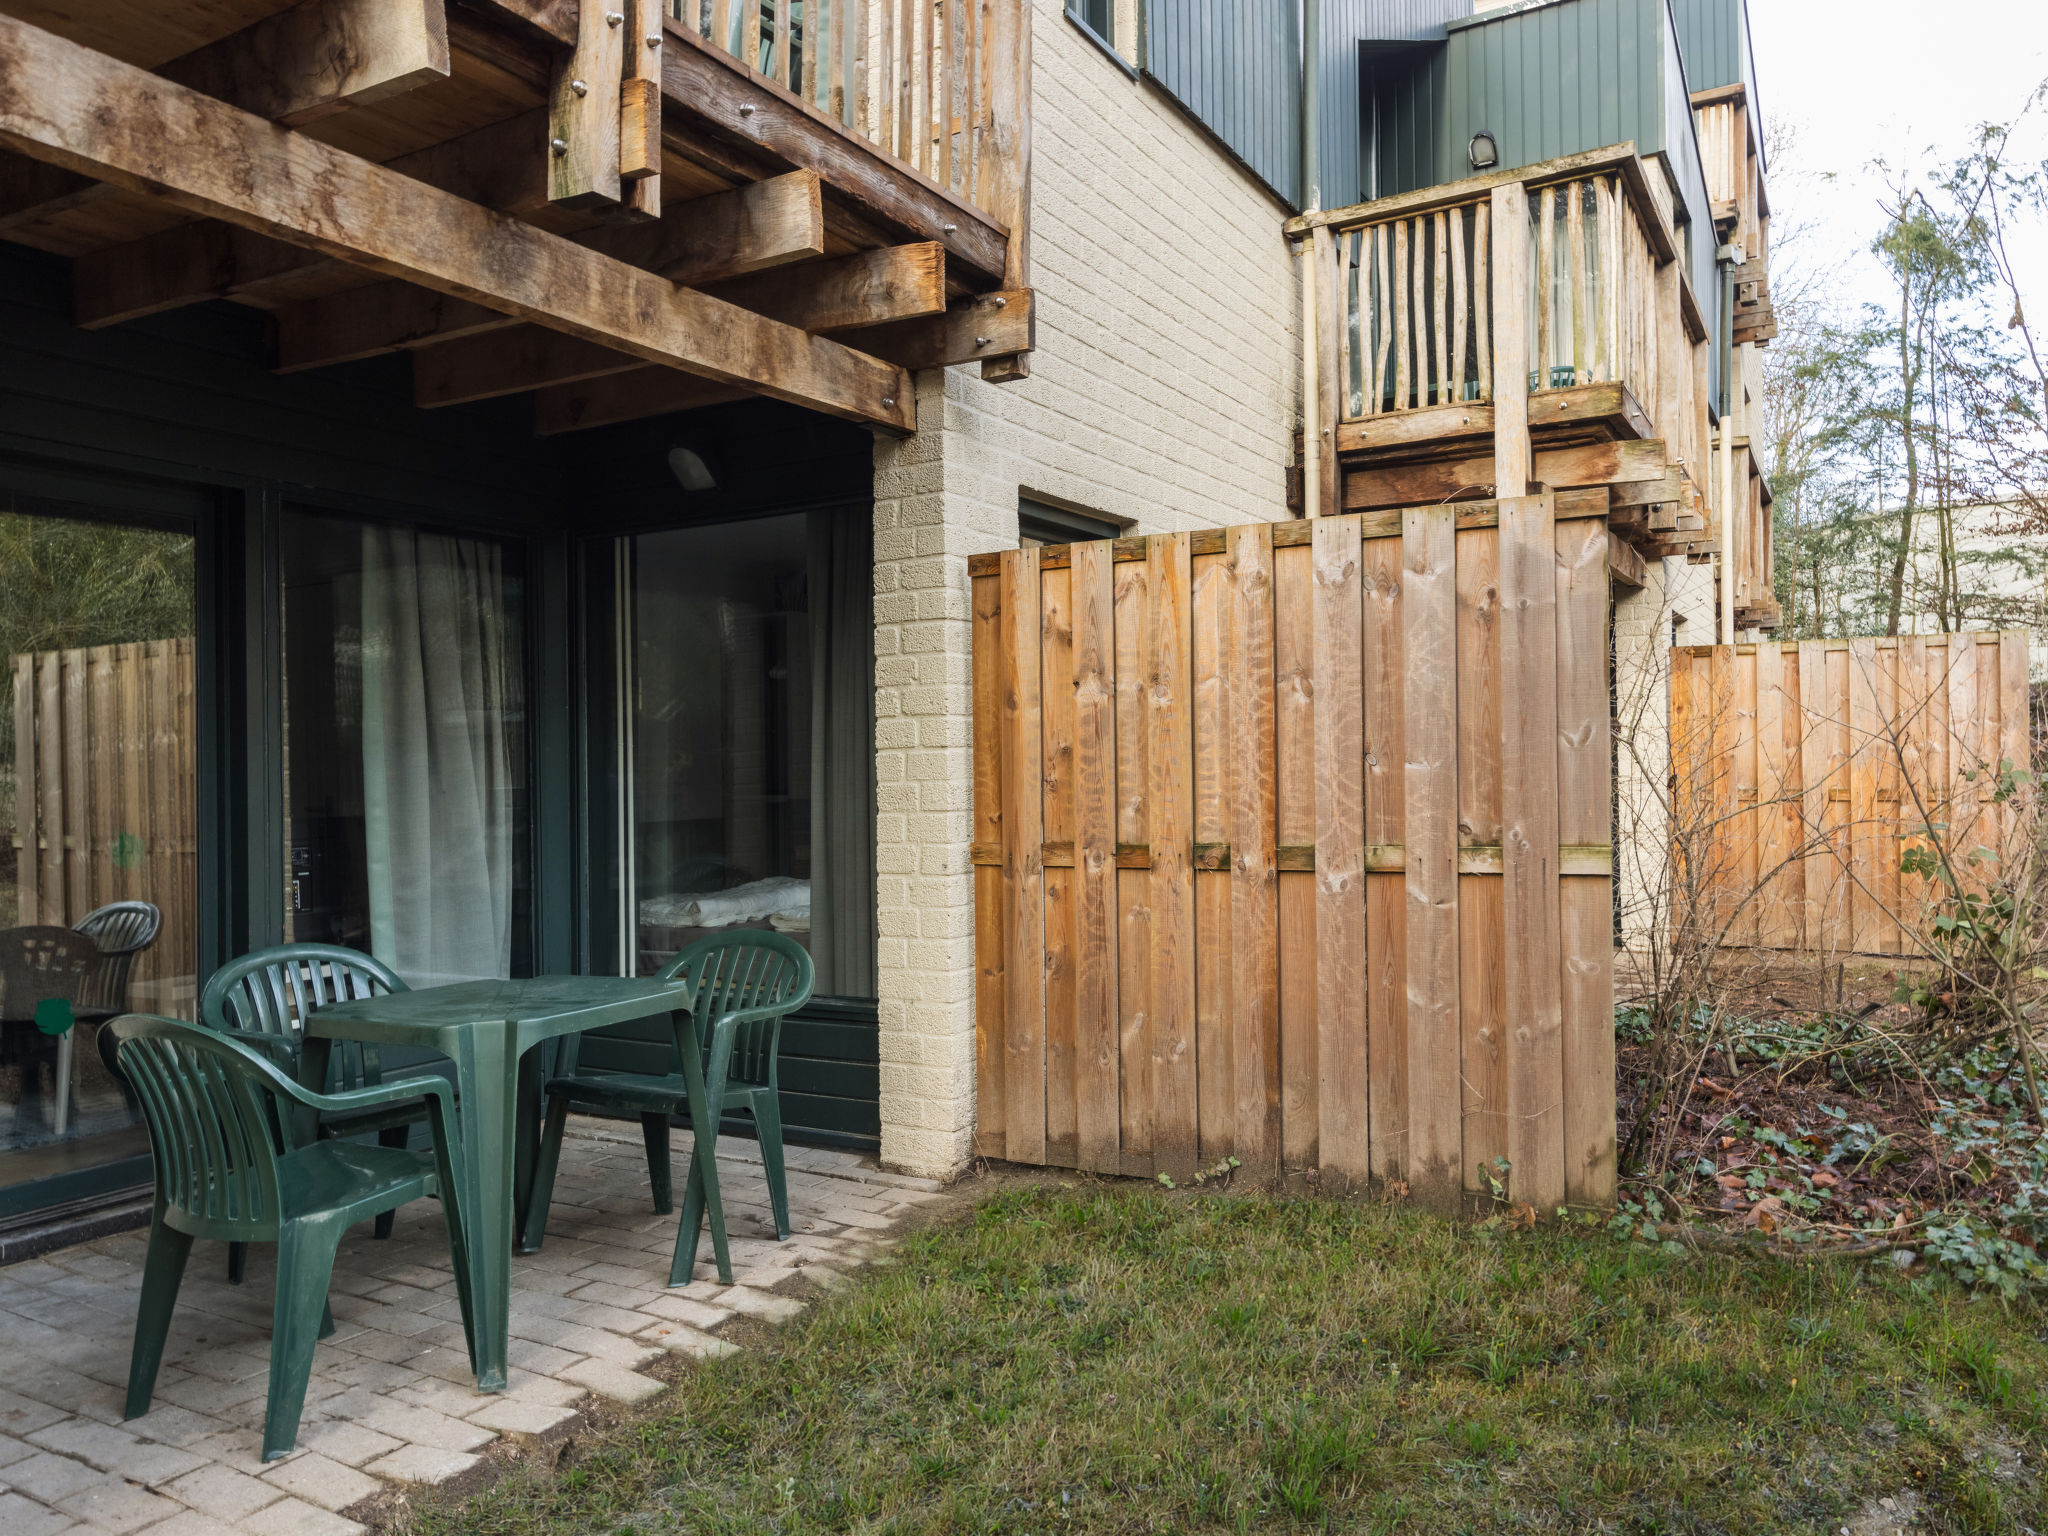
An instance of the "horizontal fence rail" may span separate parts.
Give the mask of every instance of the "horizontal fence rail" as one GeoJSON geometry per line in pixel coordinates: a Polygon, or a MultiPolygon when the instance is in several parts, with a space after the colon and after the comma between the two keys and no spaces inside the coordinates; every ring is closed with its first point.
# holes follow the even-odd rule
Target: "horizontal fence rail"
{"type": "Polygon", "coordinates": [[[1013,44],[1015,28],[1029,24],[1023,0],[667,0],[671,17],[900,160],[983,209],[1004,213],[995,157],[1006,152],[998,114],[1001,104],[1015,95],[1003,87],[1020,66],[1013,44]]]}
{"type": "Polygon", "coordinates": [[[148,900],[162,911],[163,925],[155,944],[138,956],[130,974],[132,1007],[192,1017],[197,907],[196,701],[193,640],[182,638],[17,655],[12,658],[18,922],[72,926],[100,905],[123,900],[148,900]]]}
{"type": "Polygon", "coordinates": [[[1606,677],[1608,530],[1599,516],[1560,520],[1546,496],[1007,552],[973,559],[974,843],[979,1154],[1015,1161],[1179,1178],[1233,1156],[1254,1180],[1312,1169],[1327,1189],[1384,1180],[1440,1205],[1478,1198],[1504,1164],[1511,1199],[1537,1207],[1612,1201],[1614,1164],[1609,716],[1606,677]]]}
{"type": "Polygon", "coordinates": [[[2024,634],[2007,632],[1674,649],[1670,709],[1676,801],[1673,852],[1681,864],[1675,884],[1684,901],[1704,903],[1703,919],[1724,945],[1883,955],[1918,954],[1936,892],[1924,878],[1902,872],[1906,850],[1943,841],[1967,883],[1992,873],[1976,849],[1996,856],[2012,829],[2013,810],[1994,801],[1999,766],[2029,767],[2028,645],[2024,634]]]}
{"type": "Polygon", "coordinates": [[[1492,398],[1488,202],[1479,200],[1458,206],[1334,231],[1337,291],[1341,305],[1339,376],[1343,418],[1352,419],[1435,404],[1488,401],[1492,398]]]}

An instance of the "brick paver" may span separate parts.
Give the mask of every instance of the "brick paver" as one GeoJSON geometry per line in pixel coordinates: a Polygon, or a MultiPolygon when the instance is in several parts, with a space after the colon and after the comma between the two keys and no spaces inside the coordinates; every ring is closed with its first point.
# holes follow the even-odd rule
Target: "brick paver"
{"type": "MultiPolygon", "coordinates": [[[[649,1365],[672,1355],[697,1360],[735,1348],[718,1331],[735,1316],[774,1322],[796,1315],[803,1303],[774,1289],[799,1276],[829,1289],[892,1242],[889,1233],[914,1206],[937,1197],[937,1183],[884,1172],[856,1153],[790,1147],[791,1241],[775,1242],[759,1154],[752,1142],[722,1142],[720,1163],[737,1285],[719,1284],[705,1251],[691,1285],[665,1287],[677,1217],[652,1214],[639,1129],[582,1121],[566,1140],[544,1252],[513,1260],[511,1380],[505,1393],[477,1394],[469,1375],[440,1213],[425,1201],[401,1211],[392,1239],[378,1243],[364,1222],[343,1241],[331,1294],[337,1332],[318,1349],[296,1453],[277,1464],[259,1460],[267,1377],[272,1269],[269,1250],[252,1247],[246,1285],[228,1286],[222,1245],[195,1244],[150,1414],[124,1423],[121,1412],[146,1236],[130,1232],[0,1269],[0,1532],[15,1536],[354,1536],[365,1529],[346,1512],[391,1484],[432,1484],[468,1471],[496,1439],[554,1431],[594,1397],[631,1404],[662,1390],[649,1365]]],[[[690,1152],[686,1133],[673,1148],[678,1195],[690,1152]]]]}

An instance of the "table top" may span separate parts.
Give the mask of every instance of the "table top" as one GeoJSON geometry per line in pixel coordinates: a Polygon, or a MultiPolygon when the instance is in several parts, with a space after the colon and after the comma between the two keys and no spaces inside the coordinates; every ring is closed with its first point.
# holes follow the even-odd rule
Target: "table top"
{"type": "Polygon", "coordinates": [[[659,979],[594,976],[544,976],[529,978],[470,981],[334,1004],[315,1010],[306,1020],[307,1033],[319,1038],[401,1042],[424,1033],[489,1023],[506,1023],[538,1035],[564,1034],[685,1007],[688,989],[684,983],[659,979]]]}

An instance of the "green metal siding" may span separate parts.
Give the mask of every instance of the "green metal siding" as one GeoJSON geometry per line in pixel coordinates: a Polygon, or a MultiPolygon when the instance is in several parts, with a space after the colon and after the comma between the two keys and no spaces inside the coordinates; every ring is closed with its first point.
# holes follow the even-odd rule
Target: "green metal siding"
{"type": "Polygon", "coordinates": [[[1445,132],[1438,148],[1435,180],[1450,181],[1472,173],[1466,152],[1471,135],[1483,129],[1494,134],[1504,167],[1530,164],[1632,139],[1646,158],[1666,148],[1664,80],[1664,0],[1569,0],[1495,18],[1479,17],[1451,27],[1446,48],[1445,132]]]}
{"type": "Polygon", "coordinates": [[[1671,0],[1672,14],[1690,88],[1694,91],[1711,89],[1747,80],[1749,73],[1745,66],[1746,21],[1743,0],[1671,0]]]}
{"type": "Polygon", "coordinates": [[[1300,40],[1298,0],[1144,0],[1144,70],[1290,206],[1300,207],[1300,40]]]}

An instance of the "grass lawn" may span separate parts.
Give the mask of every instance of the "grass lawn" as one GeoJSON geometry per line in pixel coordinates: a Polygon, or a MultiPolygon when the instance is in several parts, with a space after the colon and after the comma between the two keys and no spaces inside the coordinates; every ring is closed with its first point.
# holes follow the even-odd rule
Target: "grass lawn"
{"type": "Polygon", "coordinates": [[[585,1437],[557,1467],[512,1470],[479,1497],[415,1510],[412,1532],[999,1533],[1241,1531],[1828,1533],[1889,1531],[1895,1522],[1854,1519],[1876,1497],[1920,1501],[1914,1531],[2020,1532],[2042,1528],[2048,1443],[2048,1312],[2035,1303],[2002,1303],[1850,1260],[1790,1266],[1743,1257],[1678,1256],[1587,1230],[1520,1233],[1443,1222],[1403,1208],[1188,1192],[1078,1179],[994,1188],[967,1220],[906,1236],[894,1260],[741,1353],[700,1367],[626,1424],[585,1437]]]}

